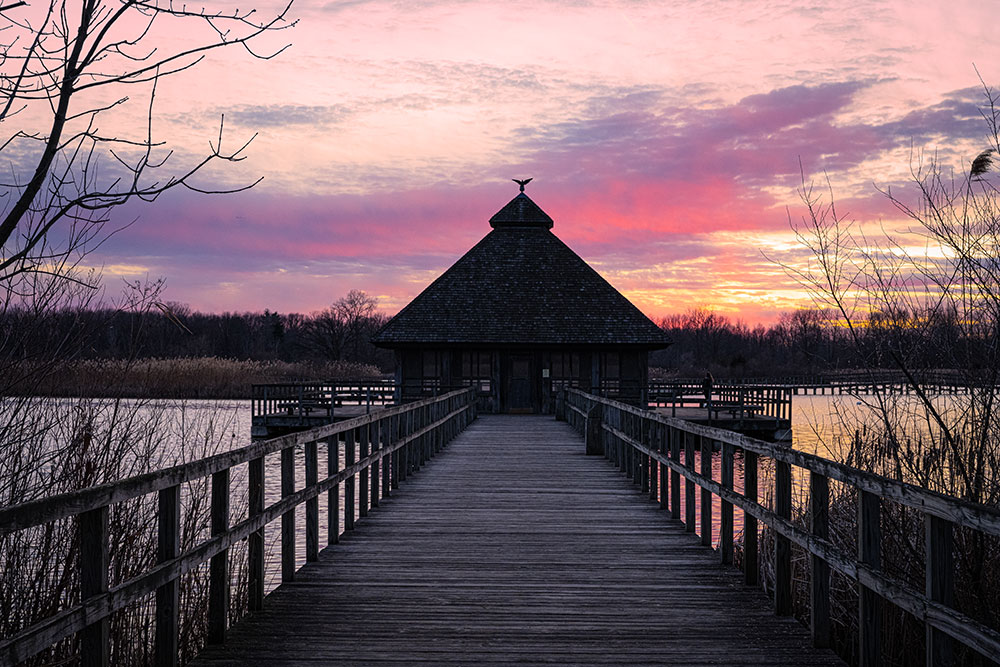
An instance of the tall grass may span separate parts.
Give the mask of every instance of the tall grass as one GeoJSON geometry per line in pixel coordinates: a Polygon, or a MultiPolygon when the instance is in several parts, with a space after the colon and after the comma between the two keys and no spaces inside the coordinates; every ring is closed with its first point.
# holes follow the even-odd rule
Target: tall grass
{"type": "MultiPolygon", "coordinates": [[[[5,422],[20,419],[9,411],[32,414],[39,428],[8,434],[0,443],[0,496],[5,504],[17,504],[31,499],[77,490],[216,453],[233,447],[235,413],[233,408],[184,414],[159,402],[96,399],[60,400],[25,398],[0,402],[0,416],[5,422]]],[[[66,520],[0,536],[0,636],[8,637],[80,601],[76,520],[66,520]]],[[[156,494],[111,506],[109,514],[110,554],[109,584],[113,586],[150,569],[156,556],[156,494]]],[[[154,625],[152,596],[115,613],[110,620],[112,664],[141,666],[152,664],[154,625]]],[[[182,661],[188,661],[203,644],[206,633],[207,574],[196,570],[180,578],[182,661]]],[[[206,538],[209,530],[209,491],[207,480],[198,480],[182,487],[181,550],[190,548],[206,538]]],[[[237,545],[231,562],[232,612],[234,619],[246,610],[246,559],[238,554],[243,545],[237,545]]],[[[25,663],[29,665],[73,664],[78,658],[79,646],[73,640],[60,643],[25,663]]],[[[233,516],[247,515],[246,487],[237,481],[232,495],[233,516]]]]}
{"type": "MultiPolygon", "coordinates": [[[[881,397],[883,410],[872,414],[860,413],[849,422],[848,412],[839,413],[841,443],[827,443],[828,452],[844,452],[841,462],[894,479],[962,498],[965,487],[955,479],[953,452],[942,447],[935,424],[921,432],[907,397],[881,397]]],[[[1000,629],[1000,573],[994,565],[1000,561],[1000,539],[970,529],[956,528],[954,536],[955,582],[954,608],[991,628],[1000,629]]],[[[881,569],[886,575],[916,591],[923,592],[925,572],[924,513],[883,498],[881,505],[881,569]]],[[[891,667],[925,664],[924,624],[885,600],[881,605],[881,654],[884,665],[891,667]]],[[[833,649],[851,665],[858,664],[858,584],[833,570],[831,582],[831,616],[833,649]]],[[[831,542],[847,557],[857,553],[858,517],[858,489],[830,479],[829,529],[831,542]]],[[[811,565],[808,553],[792,544],[793,615],[807,626],[810,621],[810,597],[811,565]]],[[[986,505],[997,505],[994,484],[998,477],[995,445],[985,443],[975,447],[970,443],[963,449],[969,457],[985,459],[979,469],[987,479],[984,483],[986,505]]],[[[760,580],[767,592],[774,594],[774,531],[765,527],[760,534],[760,580]]],[[[809,531],[809,500],[807,488],[799,488],[793,499],[793,523],[809,531]]],[[[966,647],[957,648],[955,665],[985,667],[998,664],[966,647]]],[[[763,463],[760,472],[761,503],[772,508],[773,468],[763,463]]],[[[967,411],[957,409],[954,414],[956,434],[966,428],[967,411]]],[[[954,407],[978,399],[974,396],[960,396],[949,400],[954,407]]],[[[742,565],[742,554],[738,544],[736,563],[742,565]]]]}

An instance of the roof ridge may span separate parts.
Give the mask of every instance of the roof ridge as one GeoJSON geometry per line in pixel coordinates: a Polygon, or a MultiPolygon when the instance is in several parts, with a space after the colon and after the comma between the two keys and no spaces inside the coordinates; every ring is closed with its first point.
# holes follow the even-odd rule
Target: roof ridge
{"type": "Polygon", "coordinates": [[[554,225],[552,218],[545,213],[538,205],[525,194],[521,192],[490,218],[489,223],[494,229],[505,226],[530,227],[541,227],[550,230],[554,225]]]}

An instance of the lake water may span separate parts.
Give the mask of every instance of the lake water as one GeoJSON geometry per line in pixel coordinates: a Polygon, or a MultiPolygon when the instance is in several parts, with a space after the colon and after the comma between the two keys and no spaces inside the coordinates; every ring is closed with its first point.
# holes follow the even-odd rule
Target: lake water
{"type": "MultiPolygon", "coordinates": [[[[193,460],[208,454],[241,447],[251,443],[251,418],[249,401],[186,400],[182,401],[143,401],[138,411],[161,435],[162,460],[167,465],[178,460],[193,460]]],[[[837,396],[796,396],[793,400],[793,446],[797,449],[838,460],[847,449],[839,443],[850,436],[870,411],[865,404],[870,397],[837,396]]],[[[266,528],[267,568],[267,590],[273,589],[280,581],[278,525],[276,521],[266,528]]],[[[232,523],[246,517],[246,466],[239,466],[233,473],[232,523]]],[[[268,456],[265,471],[265,504],[269,505],[280,499],[280,456],[268,456]]],[[[296,511],[298,563],[305,563],[304,504],[296,511]]],[[[304,454],[301,449],[296,454],[297,488],[304,486],[304,454]]],[[[78,410],[74,401],[52,400],[49,406],[55,410],[78,410]]],[[[326,534],[327,510],[325,498],[320,498],[321,541],[326,534]]],[[[770,477],[763,465],[760,480],[761,498],[765,497],[770,477]]],[[[798,503],[804,503],[805,485],[801,473],[796,481],[798,503]]],[[[737,491],[742,491],[742,460],[737,458],[735,475],[737,491]]],[[[719,500],[714,498],[715,537],[717,541],[719,526],[719,500]]],[[[319,456],[321,478],[325,472],[326,452],[321,445],[319,456]]],[[[713,456],[713,477],[720,477],[720,455],[713,456]]],[[[206,479],[203,485],[185,493],[207,493],[206,479]]],[[[743,514],[737,510],[735,517],[737,531],[741,528],[743,514]]],[[[340,506],[343,513],[343,491],[340,487],[340,506]]],[[[902,397],[898,400],[913,401],[912,397],[902,397]]],[[[700,505],[700,492],[696,496],[696,505],[700,505]]],[[[342,515],[337,523],[343,531],[342,515]]],[[[53,438],[65,436],[54,433],[53,438]]]]}

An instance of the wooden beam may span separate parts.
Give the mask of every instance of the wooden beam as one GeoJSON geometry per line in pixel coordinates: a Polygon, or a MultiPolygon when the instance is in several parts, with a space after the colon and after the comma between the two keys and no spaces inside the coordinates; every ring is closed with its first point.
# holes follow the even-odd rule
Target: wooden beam
{"type": "MultiPolygon", "coordinates": [[[[744,510],[744,550],[743,559],[744,581],[747,586],[757,586],[759,582],[759,566],[758,525],[757,518],[748,512],[744,510]]],[[[758,455],[754,452],[744,450],[744,498],[750,503],[757,506],[758,486],[758,455]]]]}
{"type": "MultiPolygon", "coordinates": [[[[319,496],[306,500],[305,507],[306,539],[306,562],[313,562],[318,560],[319,548],[319,496]]],[[[306,444],[304,449],[305,467],[305,488],[314,488],[318,481],[318,444],[315,440],[306,444]]]]}
{"type": "MultiPolygon", "coordinates": [[[[858,587],[859,601],[859,667],[874,667],[881,664],[880,646],[881,634],[880,602],[878,593],[859,581],[858,587]]],[[[859,495],[858,520],[858,562],[876,571],[880,570],[881,563],[880,552],[880,498],[876,495],[862,490],[859,495]]]]}
{"type": "MultiPolygon", "coordinates": [[[[89,510],[80,514],[78,522],[80,551],[79,562],[81,597],[84,604],[91,598],[108,592],[109,549],[108,542],[108,506],[89,510]]],[[[110,657],[109,648],[109,621],[105,616],[87,625],[80,633],[80,667],[107,667],[110,657]]]]}
{"type": "MultiPolygon", "coordinates": [[[[229,608],[229,585],[228,548],[213,556],[210,562],[208,623],[207,644],[224,644],[229,608]]],[[[230,501],[230,473],[228,469],[213,474],[211,494],[211,535],[216,536],[226,533],[229,527],[230,501]]]]}
{"type": "MultiPolygon", "coordinates": [[[[700,491],[701,499],[700,508],[701,522],[701,545],[706,546],[712,546],[713,531],[712,520],[713,497],[709,489],[702,487],[700,491]]],[[[701,437],[700,442],[700,468],[702,478],[706,480],[712,480],[713,443],[711,439],[701,437]]]]}
{"type": "MultiPolygon", "coordinates": [[[[293,582],[296,569],[295,516],[295,510],[293,508],[283,514],[281,518],[281,574],[282,582],[293,582]]],[[[281,451],[281,493],[283,497],[291,496],[295,491],[295,469],[294,448],[288,448],[281,451]]]]}
{"type": "MultiPolygon", "coordinates": [[[[954,531],[952,522],[928,515],[925,519],[925,551],[926,555],[925,584],[925,594],[929,599],[948,607],[954,607],[954,531]]],[[[925,630],[926,644],[926,666],[931,667],[950,667],[955,664],[954,645],[952,638],[928,622],[925,630]]]]}
{"type": "MultiPolygon", "coordinates": [[[[156,622],[154,654],[156,667],[176,667],[179,659],[179,581],[174,578],[156,589],[156,622]]],[[[158,492],[157,539],[157,563],[164,563],[177,557],[180,551],[180,486],[173,486],[158,492]]]]}
{"type": "MultiPolygon", "coordinates": [[[[810,624],[814,647],[829,647],[831,642],[830,607],[830,566],[818,554],[811,554],[810,604],[810,624]]],[[[810,473],[810,514],[812,535],[821,540],[829,540],[829,481],[825,476],[815,473],[810,473]]]]}
{"type": "MultiPolygon", "coordinates": [[[[250,534],[248,538],[248,605],[250,611],[258,611],[262,609],[265,592],[265,528],[262,526],[250,534]]],[[[264,507],[265,479],[265,460],[263,456],[249,461],[248,478],[248,514],[251,519],[258,517],[263,513],[264,507]]]]}
{"type": "MultiPolygon", "coordinates": [[[[786,536],[776,533],[774,538],[775,550],[775,589],[774,594],[775,610],[778,615],[785,616],[792,614],[793,604],[791,542],[786,536]]],[[[781,461],[775,461],[775,487],[774,496],[775,514],[782,519],[791,520],[791,472],[790,465],[781,461]]]]}
{"type": "MultiPolygon", "coordinates": [[[[723,499],[721,505],[719,550],[722,564],[732,564],[734,553],[734,511],[733,504],[723,499]]],[[[721,480],[723,487],[733,491],[734,485],[734,457],[735,447],[729,443],[722,443],[721,480]]]]}

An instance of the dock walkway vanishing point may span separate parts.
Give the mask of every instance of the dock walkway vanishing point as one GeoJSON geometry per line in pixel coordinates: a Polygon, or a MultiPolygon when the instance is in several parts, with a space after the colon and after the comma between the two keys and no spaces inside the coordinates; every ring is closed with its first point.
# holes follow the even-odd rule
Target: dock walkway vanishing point
{"type": "Polygon", "coordinates": [[[764,592],[744,586],[739,570],[720,565],[718,557],[651,501],[601,456],[585,456],[583,440],[566,424],[545,416],[481,416],[375,511],[282,586],[266,598],[264,609],[232,627],[223,646],[208,647],[193,664],[200,665],[461,665],[554,664],[593,665],[842,665],[832,651],[813,649],[807,629],[791,618],[776,616],[764,592]]]}

